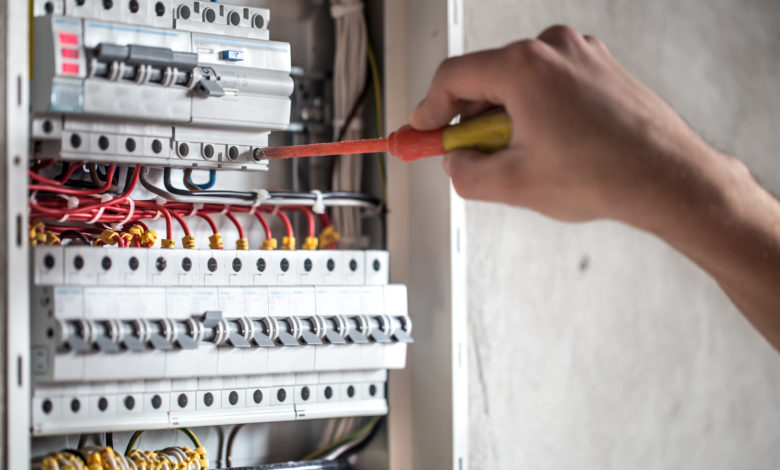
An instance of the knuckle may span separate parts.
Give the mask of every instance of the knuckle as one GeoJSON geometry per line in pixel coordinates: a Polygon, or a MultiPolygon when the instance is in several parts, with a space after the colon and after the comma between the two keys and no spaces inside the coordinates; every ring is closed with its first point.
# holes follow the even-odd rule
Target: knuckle
{"type": "Polygon", "coordinates": [[[542,41],[535,39],[527,39],[513,43],[505,48],[511,62],[518,64],[522,66],[539,62],[544,60],[547,56],[546,46],[542,41]]]}
{"type": "Polygon", "coordinates": [[[544,30],[540,36],[550,37],[550,38],[568,41],[574,39],[576,39],[580,37],[579,33],[573,28],[567,25],[557,24],[559,25],[554,25],[544,30]]]}
{"type": "Polygon", "coordinates": [[[587,43],[599,49],[605,50],[607,49],[605,44],[602,40],[597,37],[590,35],[587,35],[583,36],[587,43]]]}

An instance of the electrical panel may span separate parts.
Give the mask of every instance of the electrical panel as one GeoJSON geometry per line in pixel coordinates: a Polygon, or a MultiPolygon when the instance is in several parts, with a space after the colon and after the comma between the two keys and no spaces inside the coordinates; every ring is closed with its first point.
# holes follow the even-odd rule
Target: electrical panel
{"type": "MultiPolygon", "coordinates": [[[[407,346],[413,339],[405,285],[389,283],[389,256],[381,236],[362,230],[366,219],[383,224],[382,186],[375,184],[373,194],[329,184],[300,188],[294,164],[289,189],[274,191],[265,188],[287,182],[273,174],[288,162],[270,162],[264,157],[271,133],[299,140],[315,127],[320,136],[328,125],[349,126],[330,117],[324,78],[331,72],[308,73],[294,66],[291,43],[273,40],[271,11],[260,2],[240,1],[243,5],[193,0],[35,0],[32,4],[29,195],[31,374],[31,434],[37,444],[34,468],[107,468],[109,459],[189,463],[178,468],[208,468],[209,445],[197,441],[198,430],[250,424],[384,416],[388,412],[387,391],[388,370],[405,368],[407,346]],[[192,434],[196,449],[166,447],[156,452],[132,450],[141,432],[177,428],[192,434]],[[61,450],[49,443],[80,433],[78,448],[61,450]],[[104,434],[103,447],[83,446],[85,439],[104,434]],[[113,446],[113,441],[129,437],[125,458],[113,446]],[[235,248],[222,239],[237,231],[235,248]],[[352,233],[338,233],[341,222],[354,228],[352,233]],[[207,171],[206,183],[193,182],[207,171]]],[[[354,449],[377,433],[378,417],[343,438],[354,449]]]]}

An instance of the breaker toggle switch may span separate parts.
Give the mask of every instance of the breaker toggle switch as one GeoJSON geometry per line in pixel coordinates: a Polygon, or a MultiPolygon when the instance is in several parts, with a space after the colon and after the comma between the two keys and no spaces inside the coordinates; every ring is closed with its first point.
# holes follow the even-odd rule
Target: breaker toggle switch
{"type": "Polygon", "coordinates": [[[228,320],[227,323],[228,328],[227,341],[231,346],[239,348],[251,347],[250,339],[251,328],[243,318],[236,320],[228,320]]]}
{"type": "Polygon", "coordinates": [[[125,348],[131,351],[142,351],[146,349],[146,345],[149,340],[149,330],[148,321],[139,319],[138,320],[124,321],[120,323],[120,326],[123,331],[121,338],[121,344],[123,344],[125,348]]]}
{"type": "Polygon", "coordinates": [[[411,336],[411,320],[407,317],[394,317],[391,319],[392,329],[392,338],[399,342],[406,343],[410,343],[414,342],[411,336]]]}
{"type": "Polygon", "coordinates": [[[272,338],[276,334],[270,329],[271,325],[269,322],[265,322],[261,320],[253,320],[249,319],[249,320],[253,327],[253,332],[252,339],[257,346],[262,347],[274,347],[275,344],[272,338]]]}
{"type": "Polygon", "coordinates": [[[366,337],[361,329],[361,322],[359,322],[358,317],[352,317],[350,318],[346,318],[346,322],[347,328],[346,336],[352,343],[359,344],[365,344],[369,343],[368,337],[366,337]]]}
{"type": "Polygon", "coordinates": [[[375,317],[365,317],[366,323],[368,326],[368,336],[374,341],[378,343],[391,343],[392,341],[387,333],[390,329],[390,321],[389,317],[383,316],[379,316],[375,317]]]}
{"type": "Polygon", "coordinates": [[[201,323],[192,319],[189,319],[183,322],[174,322],[174,341],[176,345],[182,349],[196,349],[203,337],[203,327],[201,323]]]}
{"type": "Polygon", "coordinates": [[[225,92],[218,82],[218,77],[216,71],[210,67],[199,67],[196,71],[199,71],[199,76],[193,88],[193,92],[198,96],[202,98],[213,97],[220,97],[225,95],[225,92]]]}
{"type": "Polygon", "coordinates": [[[149,322],[149,342],[154,349],[163,350],[171,350],[174,348],[173,341],[176,329],[175,325],[172,320],[164,319],[149,322]]]}
{"type": "Polygon", "coordinates": [[[287,319],[277,319],[275,320],[278,330],[276,339],[279,344],[283,346],[300,346],[300,342],[296,338],[296,333],[299,333],[299,328],[293,318],[287,319]]]}
{"type": "Polygon", "coordinates": [[[323,339],[332,344],[346,344],[346,340],[342,334],[347,328],[344,317],[331,317],[329,318],[324,318],[323,321],[324,328],[323,333],[323,339]]]}
{"type": "Polygon", "coordinates": [[[69,320],[58,322],[59,337],[61,338],[61,343],[68,349],[72,351],[81,353],[91,351],[95,338],[94,326],[89,322],[85,320],[69,320]]]}
{"type": "Polygon", "coordinates": [[[118,352],[120,349],[119,345],[120,327],[117,321],[100,321],[93,324],[95,332],[95,344],[100,351],[105,352],[118,352]]]}

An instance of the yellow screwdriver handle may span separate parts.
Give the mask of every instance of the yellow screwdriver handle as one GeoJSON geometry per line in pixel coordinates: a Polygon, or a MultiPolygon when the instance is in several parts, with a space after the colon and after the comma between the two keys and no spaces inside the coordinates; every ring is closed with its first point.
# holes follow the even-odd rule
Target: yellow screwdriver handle
{"type": "Polygon", "coordinates": [[[488,113],[448,127],[444,128],[442,136],[443,147],[448,152],[457,149],[470,149],[485,152],[493,152],[507,148],[511,138],[511,119],[505,111],[488,113]]]}

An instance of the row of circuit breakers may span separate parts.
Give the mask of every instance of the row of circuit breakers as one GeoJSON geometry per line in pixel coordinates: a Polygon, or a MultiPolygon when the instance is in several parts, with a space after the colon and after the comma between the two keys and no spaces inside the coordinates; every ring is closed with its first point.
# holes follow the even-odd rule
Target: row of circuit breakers
{"type": "Polygon", "coordinates": [[[386,413],[385,388],[387,369],[404,367],[412,324],[407,312],[406,286],[388,284],[387,251],[284,251],[176,250],[41,246],[33,248],[32,369],[34,380],[33,421],[36,434],[115,430],[149,428],[379,414],[386,413]]]}
{"type": "MultiPolygon", "coordinates": [[[[113,431],[385,414],[387,372],[405,366],[407,344],[412,341],[405,286],[389,284],[387,251],[259,251],[155,249],[72,246],[36,246],[32,248],[32,418],[34,435],[113,431]]],[[[269,10],[261,8],[237,7],[221,3],[178,0],[34,0],[34,54],[31,89],[32,98],[34,157],[183,168],[267,169],[267,161],[258,158],[270,131],[285,129],[290,119],[290,44],[268,40],[269,10]]]]}
{"type": "Polygon", "coordinates": [[[31,132],[35,140],[34,155],[37,159],[57,153],[61,159],[115,162],[123,160],[158,166],[267,170],[268,164],[257,147],[267,146],[269,131],[286,129],[290,116],[290,96],[292,89],[290,44],[268,40],[269,9],[233,6],[220,3],[185,0],[36,0],[34,4],[34,53],[31,90],[33,120],[31,132]]]}

